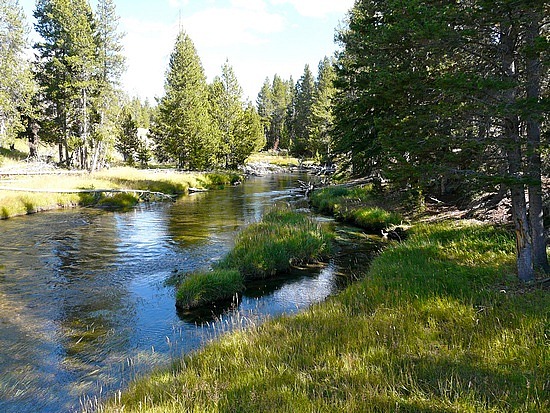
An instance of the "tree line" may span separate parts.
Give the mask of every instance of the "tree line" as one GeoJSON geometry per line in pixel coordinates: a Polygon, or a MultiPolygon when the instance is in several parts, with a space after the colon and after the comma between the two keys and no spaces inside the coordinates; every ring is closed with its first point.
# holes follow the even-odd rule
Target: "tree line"
{"type": "Polygon", "coordinates": [[[41,38],[32,46],[36,57],[32,61],[25,56],[26,30],[23,14],[17,0],[0,0],[2,10],[0,32],[2,38],[0,72],[5,75],[0,83],[0,143],[10,142],[15,137],[28,139],[32,157],[37,155],[38,142],[57,145],[59,164],[68,167],[94,170],[109,161],[114,150],[118,151],[127,163],[146,165],[153,157],[160,162],[169,162],[186,169],[237,168],[252,152],[264,149],[284,150],[300,157],[314,157],[322,162],[330,162],[332,155],[331,133],[333,122],[331,100],[335,93],[333,82],[335,77],[334,59],[324,58],[319,64],[317,79],[306,64],[301,78],[295,83],[275,75],[272,82],[267,78],[258,95],[256,105],[243,101],[241,88],[229,62],[225,62],[219,75],[208,85],[200,59],[190,38],[185,32],[178,33],[165,79],[165,94],[152,106],[127,97],[120,89],[120,78],[125,68],[114,0],[98,0],[94,11],[87,0],[39,0],[34,11],[35,29],[41,38]]]}
{"type": "Polygon", "coordinates": [[[332,137],[333,124],[332,101],[336,92],[334,81],[336,76],[334,58],[326,57],[319,62],[316,78],[306,63],[302,76],[295,84],[292,78],[285,80],[275,74],[272,80],[266,78],[258,95],[256,103],[261,118],[266,140],[266,149],[285,150],[295,156],[302,158],[313,158],[322,163],[331,163],[333,158],[332,137]]]}
{"type": "Polygon", "coordinates": [[[351,175],[372,177],[396,190],[466,199],[483,192],[510,196],[517,242],[519,278],[523,280],[532,280],[537,269],[548,271],[543,208],[542,174],[548,150],[548,98],[549,2],[537,0],[472,0],[456,2],[438,1],[358,0],[350,12],[348,24],[336,36],[342,48],[336,63],[336,80],[334,145],[341,164],[351,175]]]}

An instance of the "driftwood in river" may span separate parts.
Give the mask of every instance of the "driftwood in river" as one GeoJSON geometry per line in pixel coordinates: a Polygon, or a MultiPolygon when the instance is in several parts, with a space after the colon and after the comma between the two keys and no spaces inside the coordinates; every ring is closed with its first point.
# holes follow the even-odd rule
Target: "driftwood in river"
{"type": "Polygon", "coordinates": [[[151,196],[155,196],[167,199],[174,200],[175,196],[161,192],[150,191],[146,190],[120,189],[43,189],[27,188],[5,187],[0,187],[0,190],[23,192],[48,193],[90,193],[94,194],[107,193],[128,193],[135,194],[141,198],[148,198],[151,196]]]}

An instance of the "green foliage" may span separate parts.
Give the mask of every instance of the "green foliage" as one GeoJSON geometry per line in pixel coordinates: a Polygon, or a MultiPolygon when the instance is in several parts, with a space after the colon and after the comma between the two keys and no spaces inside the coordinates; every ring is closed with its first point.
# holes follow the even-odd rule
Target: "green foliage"
{"type": "Polygon", "coordinates": [[[219,132],[215,126],[209,109],[208,90],[203,68],[191,38],[186,33],[182,32],[178,35],[174,49],[171,55],[165,85],[165,94],[160,100],[152,131],[157,144],[157,158],[162,161],[173,159],[179,168],[197,170],[205,170],[215,164],[216,152],[219,142],[219,132]]]}
{"type": "Polygon", "coordinates": [[[336,77],[336,73],[334,67],[334,59],[324,58],[319,64],[317,79],[315,85],[315,91],[311,107],[309,130],[309,149],[319,162],[324,163],[332,163],[333,150],[332,131],[334,123],[333,106],[333,101],[336,91],[334,84],[336,77]]]}
{"type": "Polygon", "coordinates": [[[311,157],[313,154],[309,133],[311,128],[312,110],[312,105],[314,100],[315,88],[314,78],[308,64],[306,65],[302,76],[296,84],[292,104],[292,115],[290,120],[291,128],[291,151],[294,156],[303,157],[311,157]]]}
{"type": "Polygon", "coordinates": [[[41,38],[34,46],[37,56],[35,67],[35,76],[41,88],[38,105],[41,109],[40,119],[41,127],[41,139],[59,145],[60,161],[68,166],[73,166],[95,170],[100,163],[106,159],[106,150],[112,145],[109,140],[113,130],[113,118],[117,115],[111,102],[115,100],[115,89],[124,66],[124,60],[121,54],[120,36],[117,32],[117,19],[113,2],[109,0],[101,0],[98,5],[97,18],[86,0],[38,0],[34,15],[37,21],[35,28],[41,38]]]}
{"type": "Polygon", "coordinates": [[[230,65],[227,61],[222,68],[222,77],[216,77],[210,88],[209,96],[211,105],[211,113],[220,132],[220,142],[217,156],[220,162],[225,168],[234,169],[244,164],[245,159],[252,153],[261,149],[265,144],[265,139],[261,125],[261,120],[254,107],[250,105],[245,109],[242,99],[242,90],[230,65]]]}
{"type": "Polygon", "coordinates": [[[223,299],[230,298],[244,289],[244,280],[242,275],[237,270],[215,269],[216,270],[205,272],[199,272],[187,275],[183,282],[179,284],[176,295],[176,305],[180,308],[188,309],[197,307],[223,299]]]}
{"type": "Polygon", "coordinates": [[[311,204],[318,212],[334,215],[338,220],[349,223],[370,231],[376,232],[401,223],[403,219],[401,215],[395,212],[391,212],[375,205],[375,197],[373,195],[373,190],[371,186],[349,188],[342,186],[333,186],[314,191],[311,197],[311,204]]]}
{"type": "Polygon", "coordinates": [[[548,314],[550,295],[536,288],[520,291],[506,275],[513,269],[513,236],[503,229],[462,223],[443,223],[433,226],[419,226],[407,241],[390,247],[375,259],[370,270],[363,269],[365,277],[339,295],[292,317],[286,316],[224,336],[198,352],[186,356],[171,368],[155,372],[151,377],[136,381],[122,397],[110,401],[103,411],[149,412],[214,411],[281,412],[337,412],[436,412],[500,412],[548,411],[550,403],[545,393],[550,372],[548,341],[548,314]]]}
{"type": "Polygon", "coordinates": [[[271,150],[288,149],[290,144],[288,126],[288,112],[292,99],[294,86],[292,79],[286,81],[276,74],[275,74],[271,85],[268,77],[266,79],[257,98],[257,104],[258,110],[264,130],[266,139],[266,147],[271,150]]]}
{"type": "Polygon", "coordinates": [[[288,208],[280,207],[273,209],[264,215],[262,222],[250,225],[238,235],[234,248],[219,264],[221,268],[236,268],[246,279],[265,278],[283,272],[288,272],[293,265],[305,264],[320,260],[330,255],[331,251],[331,237],[328,231],[319,224],[303,214],[296,213],[288,208]]]}
{"type": "Polygon", "coordinates": [[[17,0],[0,0],[0,134],[0,146],[13,142],[13,138],[26,127],[21,122],[21,115],[30,115],[33,111],[31,105],[31,99],[35,91],[35,86],[28,63],[23,56],[27,44],[25,20],[22,9],[17,0]]]}

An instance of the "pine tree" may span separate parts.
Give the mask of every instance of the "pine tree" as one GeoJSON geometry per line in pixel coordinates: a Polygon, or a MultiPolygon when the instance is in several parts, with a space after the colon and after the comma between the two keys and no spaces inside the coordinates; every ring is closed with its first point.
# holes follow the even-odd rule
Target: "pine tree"
{"type": "Polygon", "coordinates": [[[220,132],[219,156],[222,163],[226,168],[234,168],[238,166],[235,159],[236,149],[242,137],[236,135],[236,127],[243,114],[242,90],[235,75],[233,69],[227,60],[222,67],[222,72],[221,77],[216,77],[211,87],[212,92],[210,96],[212,104],[212,114],[220,132]]]}
{"type": "Polygon", "coordinates": [[[291,151],[294,155],[300,157],[311,157],[313,154],[311,143],[309,138],[311,126],[312,112],[312,107],[315,91],[314,77],[307,63],[304,68],[304,72],[302,76],[296,84],[295,89],[293,107],[293,120],[292,118],[294,141],[293,139],[291,151]]]}
{"type": "Polygon", "coordinates": [[[336,76],[334,65],[334,59],[325,58],[319,62],[318,70],[318,74],[315,85],[315,91],[312,102],[309,129],[310,150],[320,162],[327,163],[332,163],[332,139],[331,132],[333,128],[334,120],[332,109],[333,105],[333,101],[336,91],[334,84],[336,76]]]}
{"type": "Polygon", "coordinates": [[[291,89],[289,81],[285,81],[275,73],[272,84],[272,111],[270,128],[267,140],[268,147],[275,150],[284,149],[289,149],[290,143],[288,136],[288,131],[286,127],[286,123],[288,108],[291,103],[292,95],[291,89]]]}
{"type": "Polygon", "coordinates": [[[24,129],[26,125],[22,124],[20,115],[32,116],[31,99],[35,88],[29,66],[23,57],[23,53],[26,46],[26,31],[23,12],[17,0],[0,0],[0,145],[12,142],[16,135],[24,129]]]}
{"type": "Polygon", "coordinates": [[[270,138],[270,134],[272,118],[274,110],[273,97],[273,93],[270,80],[268,77],[266,77],[257,98],[256,103],[259,116],[260,116],[266,142],[267,148],[272,148],[272,143],[270,138]]]}
{"type": "Polygon", "coordinates": [[[96,89],[94,93],[94,109],[97,115],[90,146],[92,153],[92,159],[90,163],[90,170],[94,171],[97,167],[99,159],[105,157],[105,152],[112,134],[114,123],[116,121],[117,109],[113,108],[111,104],[114,100],[121,76],[125,68],[121,42],[122,36],[118,31],[118,19],[113,0],[99,0],[96,13],[97,23],[95,36],[97,51],[96,89]]]}
{"type": "Polygon", "coordinates": [[[337,122],[336,133],[338,150],[350,164],[354,173],[381,175],[398,188],[415,187],[425,191],[448,190],[450,181],[463,186],[463,195],[475,188],[491,191],[498,185],[510,189],[518,250],[518,277],[523,280],[533,279],[534,240],[541,229],[542,214],[534,209],[528,211],[525,196],[528,181],[532,183],[529,192],[538,200],[540,196],[540,147],[539,130],[545,109],[540,73],[547,72],[548,64],[541,56],[548,51],[548,42],[541,32],[543,17],[549,6],[533,1],[478,1],[453,3],[387,0],[379,2],[357,2],[350,15],[350,25],[339,36],[344,48],[338,60],[336,108],[337,122]],[[533,219],[539,223],[538,230],[534,230],[533,219]]]}
{"type": "Polygon", "coordinates": [[[180,168],[203,170],[215,166],[216,153],[219,142],[219,134],[214,125],[209,110],[208,88],[202,65],[198,56],[193,42],[185,32],[181,32],[178,36],[174,49],[171,55],[165,83],[165,94],[159,101],[157,114],[153,128],[153,136],[157,143],[157,157],[161,160],[173,159],[180,168]]]}
{"type": "Polygon", "coordinates": [[[86,162],[90,131],[90,92],[94,90],[95,84],[94,74],[96,67],[96,45],[94,35],[94,20],[91,8],[85,0],[39,0],[34,15],[37,21],[35,28],[43,39],[34,46],[38,54],[37,59],[36,76],[42,91],[41,96],[42,104],[45,109],[42,131],[47,133],[46,137],[59,145],[59,161],[69,166],[75,164],[84,167],[86,162]]]}

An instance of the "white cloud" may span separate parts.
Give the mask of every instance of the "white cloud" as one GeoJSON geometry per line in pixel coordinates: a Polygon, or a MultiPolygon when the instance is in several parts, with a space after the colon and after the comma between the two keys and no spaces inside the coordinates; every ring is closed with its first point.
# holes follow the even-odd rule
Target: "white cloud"
{"type": "Polygon", "coordinates": [[[351,9],[354,4],[354,0],[270,0],[272,4],[276,5],[285,4],[291,4],[302,16],[320,18],[332,13],[338,13],[342,14],[351,9]]]}
{"type": "Polygon", "coordinates": [[[124,52],[127,57],[127,70],[122,79],[130,95],[138,94],[143,98],[151,98],[162,95],[163,89],[164,75],[177,34],[177,25],[168,25],[160,23],[142,21],[137,19],[128,18],[121,20],[123,30],[126,34],[123,40],[124,52]]]}
{"type": "MultiPolygon", "coordinates": [[[[259,44],[266,41],[265,35],[278,32],[284,30],[284,21],[281,16],[269,13],[265,10],[240,7],[233,8],[212,8],[204,10],[182,20],[182,27],[190,36],[196,44],[205,47],[221,47],[235,45],[244,45],[259,44]]],[[[245,3],[243,0],[234,2],[245,3]]]]}

